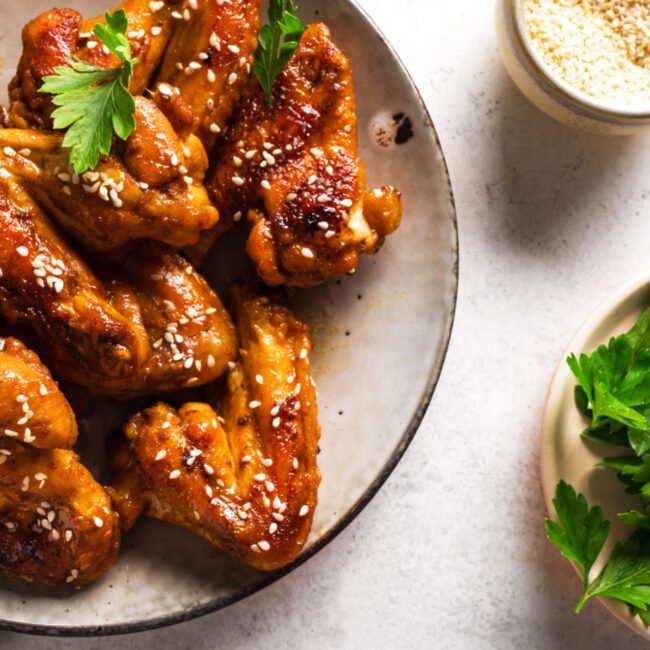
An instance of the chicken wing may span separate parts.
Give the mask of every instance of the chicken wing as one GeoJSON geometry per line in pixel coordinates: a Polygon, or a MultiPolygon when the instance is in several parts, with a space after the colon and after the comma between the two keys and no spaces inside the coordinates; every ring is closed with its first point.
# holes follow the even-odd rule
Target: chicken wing
{"type": "Polygon", "coordinates": [[[188,19],[178,24],[175,28],[156,79],[158,85],[157,102],[179,128],[185,128],[198,135],[208,151],[212,149],[238,102],[250,75],[257,44],[257,35],[260,23],[259,0],[231,0],[225,3],[218,0],[196,0],[186,15],[188,19]]]}
{"type": "Polygon", "coordinates": [[[302,549],[311,528],[320,477],[317,461],[319,431],[316,393],[310,371],[310,339],[306,325],[299,321],[277,296],[257,295],[249,288],[240,288],[234,292],[233,303],[241,344],[240,359],[231,367],[225,391],[216,408],[200,403],[188,403],[178,411],[162,403],[135,416],[124,426],[126,440],[114,447],[111,462],[114,475],[110,493],[126,530],[133,525],[142,512],[191,530],[219,548],[256,568],[270,570],[291,562],[302,549]]]}
{"type": "Polygon", "coordinates": [[[210,195],[220,212],[220,222],[190,254],[199,261],[217,237],[247,213],[251,228],[248,244],[248,251],[262,279],[268,284],[307,287],[355,269],[360,254],[372,254],[378,250],[387,235],[398,227],[401,214],[400,192],[388,187],[366,192],[364,167],[358,156],[354,92],[349,61],[334,45],[327,27],[314,23],[306,31],[296,54],[275,82],[273,107],[270,111],[257,80],[251,80],[223,143],[219,148],[209,174],[207,184],[210,195]]]}
{"type": "Polygon", "coordinates": [[[12,438],[39,448],[71,448],[77,439],[78,431],[73,411],[47,369],[41,362],[37,355],[26,347],[23,343],[13,338],[0,338],[0,438],[12,438]]]}
{"type": "Polygon", "coordinates": [[[15,179],[5,169],[0,172],[0,313],[12,324],[24,325],[33,331],[40,343],[37,350],[63,379],[88,387],[94,393],[122,396],[178,389],[193,384],[202,385],[219,377],[236,354],[236,337],[232,323],[216,295],[185,260],[152,244],[144,244],[128,255],[121,269],[101,269],[101,276],[92,271],[57,233],[45,215],[15,179]]]}
{"type": "Polygon", "coordinates": [[[119,521],[106,492],[79,461],[75,453],[68,450],[33,449],[13,440],[3,440],[0,444],[0,572],[11,577],[34,583],[79,587],[97,579],[107,571],[114,561],[120,545],[120,530],[119,521]]]}
{"type": "MultiPolygon", "coordinates": [[[[52,9],[27,24],[23,30],[23,51],[16,75],[9,86],[10,98],[9,120],[11,127],[51,129],[51,115],[53,107],[50,96],[39,92],[44,77],[53,73],[56,66],[67,66],[71,55],[105,69],[119,67],[119,62],[115,56],[103,47],[91,33],[96,23],[105,23],[103,16],[83,21],[79,13],[71,9],[52,9]]],[[[129,30],[127,34],[133,53],[140,61],[135,67],[130,89],[135,94],[141,94],[146,88],[153,73],[160,63],[171,34],[176,2],[172,0],[150,2],[149,0],[126,0],[115,9],[124,9],[128,20],[129,30]]]]}
{"type": "Polygon", "coordinates": [[[69,153],[62,147],[63,134],[19,129],[0,130],[0,165],[21,179],[29,190],[65,230],[90,249],[102,251],[114,250],[133,240],[149,238],[179,247],[197,242],[201,232],[217,223],[218,213],[211,203],[201,182],[208,164],[207,156],[199,140],[191,135],[182,140],[176,134],[169,122],[150,100],[137,97],[136,129],[124,145],[116,143],[111,154],[101,159],[96,169],[79,177],[69,165],[69,153]]]}

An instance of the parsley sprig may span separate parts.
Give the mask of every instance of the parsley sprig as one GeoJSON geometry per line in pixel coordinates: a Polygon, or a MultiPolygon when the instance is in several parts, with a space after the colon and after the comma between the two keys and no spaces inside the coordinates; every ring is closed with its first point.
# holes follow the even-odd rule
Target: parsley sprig
{"type": "Polygon", "coordinates": [[[587,601],[594,597],[608,597],[627,603],[648,624],[650,619],[650,532],[638,529],[626,542],[617,544],[604,568],[593,581],[589,582],[589,573],[596,559],[602,550],[609,534],[610,522],[604,519],[600,506],[589,507],[585,498],[562,480],[556,488],[556,495],[553,501],[559,521],[546,520],[547,533],[551,542],[560,549],[565,557],[577,563],[582,573],[584,585],[582,596],[576,607],[576,613],[580,612],[587,601]]]}
{"type": "Polygon", "coordinates": [[[296,52],[301,39],[306,28],[295,14],[297,9],[293,0],[270,0],[268,15],[269,23],[263,26],[258,37],[258,45],[254,65],[254,71],[264,91],[268,107],[272,109],[273,101],[273,87],[275,80],[296,52]]]}
{"type": "Polygon", "coordinates": [[[119,10],[112,14],[105,13],[106,26],[98,23],[92,31],[104,45],[119,58],[122,64],[119,68],[106,70],[71,57],[69,66],[55,67],[55,74],[46,76],[40,92],[54,94],[53,103],[58,107],[52,114],[55,129],[67,129],[63,143],[64,147],[70,149],[70,163],[78,174],[95,168],[100,156],[110,153],[114,133],[125,141],[135,128],[135,101],[129,90],[133,70],[139,59],[133,59],[130,43],[126,37],[128,23],[125,10],[119,10]]]}
{"type": "Polygon", "coordinates": [[[579,384],[576,388],[576,402],[581,411],[592,421],[582,435],[593,442],[629,446],[640,456],[650,450],[650,309],[648,309],[629,332],[611,339],[607,346],[602,345],[590,355],[582,354],[578,357],[571,355],[567,361],[579,384]]]}

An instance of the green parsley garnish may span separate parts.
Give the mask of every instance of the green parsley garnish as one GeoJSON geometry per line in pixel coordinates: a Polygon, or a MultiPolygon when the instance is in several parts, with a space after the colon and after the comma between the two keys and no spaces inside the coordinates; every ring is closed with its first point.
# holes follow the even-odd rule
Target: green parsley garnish
{"type": "Polygon", "coordinates": [[[58,107],[52,114],[55,129],[67,129],[63,143],[64,147],[70,148],[70,163],[78,174],[95,168],[100,156],[110,153],[114,133],[125,141],[135,128],[135,101],[129,90],[133,69],[139,59],[133,59],[130,44],[126,36],[128,22],[124,10],[119,10],[112,14],[105,13],[106,25],[97,24],[93,32],[105,46],[119,58],[123,65],[118,68],[106,70],[71,57],[69,66],[60,66],[54,69],[56,74],[45,77],[40,92],[54,94],[53,103],[58,107]]]}
{"type": "Polygon", "coordinates": [[[270,0],[268,15],[269,23],[263,26],[258,37],[259,46],[257,50],[254,65],[254,71],[264,91],[268,107],[272,109],[273,99],[273,85],[275,80],[293,56],[298,47],[303,34],[306,28],[295,14],[297,8],[293,0],[270,0]]]}
{"type": "Polygon", "coordinates": [[[576,402],[581,411],[592,420],[590,425],[582,435],[593,442],[629,446],[640,456],[650,450],[650,308],[642,316],[629,332],[611,339],[607,346],[602,345],[590,355],[571,356],[566,360],[579,383],[575,391],[576,402]]]}
{"type": "Polygon", "coordinates": [[[594,597],[601,596],[609,597],[629,604],[634,612],[640,616],[647,625],[650,619],[650,532],[638,529],[626,542],[617,544],[604,568],[594,580],[589,583],[589,572],[605,543],[609,532],[610,524],[603,516],[601,508],[597,506],[590,508],[584,496],[576,491],[562,480],[556,488],[556,496],[553,502],[560,522],[546,520],[546,528],[550,541],[561,550],[564,556],[577,563],[582,573],[584,585],[583,594],[576,607],[576,613],[580,612],[587,601],[594,597]]]}

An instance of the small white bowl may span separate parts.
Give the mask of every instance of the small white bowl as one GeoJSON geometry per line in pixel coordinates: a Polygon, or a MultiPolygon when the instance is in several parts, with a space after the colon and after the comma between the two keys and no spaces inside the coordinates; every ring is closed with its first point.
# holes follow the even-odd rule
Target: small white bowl
{"type": "Polygon", "coordinates": [[[578,90],[565,82],[552,71],[537,51],[528,33],[522,0],[496,0],[496,24],[499,46],[505,66],[516,85],[529,100],[552,118],[574,127],[603,134],[616,135],[633,135],[650,129],[650,103],[644,103],[629,108],[612,102],[600,101],[578,90]]]}
{"type": "MultiPolygon", "coordinates": [[[[618,479],[614,470],[596,467],[604,457],[622,456],[622,448],[591,444],[580,436],[588,423],[577,407],[574,398],[575,379],[566,362],[569,353],[590,353],[601,344],[606,344],[610,338],[628,331],[650,304],[650,275],[646,275],[620,289],[593,312],[575,335],[561,359],[550,385],[543,416],[540,446],[540,473],[545,502],[550,516],[556,516],[552,501],[559,481],[564,480],[585,496],[591,506],[600,505],[611,524],[611,531],[603,552],[599,556],[591,572],[592,580],[601,571],[616,542],[625,541],[634,529],[622,523],[616,514],[640,507],[639,497],[625,494],[625,487],[618,479]]],[[[646,627],[638,616],[632,616],[628,607],[619,601],[601,597],[600,602],[616,617],[640,635],[650,640],[650,627],[646,627]]]]}

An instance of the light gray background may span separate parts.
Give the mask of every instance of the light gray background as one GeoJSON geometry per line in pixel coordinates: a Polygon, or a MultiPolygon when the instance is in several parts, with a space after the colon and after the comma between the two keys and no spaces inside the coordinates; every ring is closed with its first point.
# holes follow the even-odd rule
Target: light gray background
{"type": "Polygon", "coordinates": [[[430,648],[457,649],[644,648],[645,644],[593,602],[579,618],[570,613],[580,590],[576,575],[545,540],[537,451],[541,415],[547,384],[567,342],[590,311],[620,285],[648,270],[650,225],[646,198],[650,191],[650,139],[608,139],[573,132],[543,116],[516,91],[502,67],[495,44],[492,0],[362,0],[363,5],[380,25],[405,61],[427,101],[446,152],[458,206],[461,247],[460,293],[456,325],[442,380],[424,424],[395,474],[357,521],[317,557],[272,587],[225,611],[173,628],[119,639],[89,640],[36,639],[0,632],[0,650],[91,649],[290,649],[430,648]]]}

